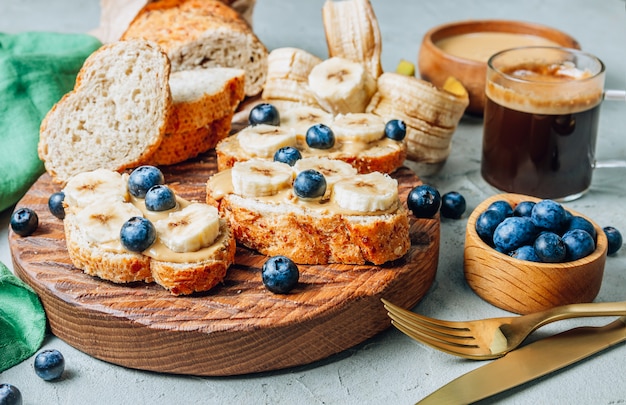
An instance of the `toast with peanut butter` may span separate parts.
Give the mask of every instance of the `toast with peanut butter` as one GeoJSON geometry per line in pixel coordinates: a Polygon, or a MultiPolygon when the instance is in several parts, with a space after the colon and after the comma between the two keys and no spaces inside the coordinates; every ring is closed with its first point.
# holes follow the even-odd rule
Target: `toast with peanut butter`
{"type": "Polygon", "coordinates": [[[318,157],[301,158],[292,166],[285,163],[256,159],[235,163],[232,168],[219,172],[207,181],[207,202],[217,206],[229,225],[238,243],[268,256],[285,255],[298,264],[361,264],[370,263],[378,265],[404,257],[410,247],[408,213],[399,200],[397,181],[387,174],[376,172],[359,175],[354,167],[342,161],[318,157]]]}
{"type": "Polygon", "coordinates": [[[70,179],[64,189],[65,196],[64,203],[65,211],[64,226],[67,249],[72,263],[87,274],[116,283],[155,282],[176,295],[184,295],[209,290],[222,281],[234,260],[236,245],[234,237],[225,220],[220,217],[216,208],[202,202],[191,202],[171,194],[171,190],[164,185],[159,188],[166,193],[156,199],[149,193],[142,197],[130,193],[128,183],[129,175],[103,169],[80,173],[70,179]]]}

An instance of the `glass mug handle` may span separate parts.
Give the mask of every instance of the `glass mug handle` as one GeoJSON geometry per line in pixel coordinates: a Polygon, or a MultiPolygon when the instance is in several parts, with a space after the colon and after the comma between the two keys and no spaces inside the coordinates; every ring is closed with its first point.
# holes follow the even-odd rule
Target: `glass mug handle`
{"type": "MultiPolygon", "coordinates": [[[[596,160],[594,163],[594,168],[626,168],[626,160],[613,159],[609,160],[596,160]]],[[[613,101],[626,101],[626,90],[605,90],[603,97],[604,100],[613,101]]]]}

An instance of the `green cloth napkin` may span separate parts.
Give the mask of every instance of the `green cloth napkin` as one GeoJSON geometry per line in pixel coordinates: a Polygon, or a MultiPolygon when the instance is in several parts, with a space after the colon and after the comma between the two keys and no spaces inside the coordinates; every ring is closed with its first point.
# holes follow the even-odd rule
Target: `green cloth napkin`
{"type": "Polygon", "coordinates": [[[45,313],[37,295],[31,288],[13,274],[4,264],[0,261],[0,372],[5,370],[33,355],[41,346],[46,330],[46,318],[45,313]]]}
{"type": "Polygon", "coordinates": [[[26,32],[17,34],[8,34],[0,33],[0,212],[15,204],[44,171],[44,167],[38,156],[37,150],[40,123],[46,114],[63,95],[73,89],[76,76],[84,61],[92,52],[101,46],[100,41],[89,34],[70,34],[43,32],[26,32]]]}

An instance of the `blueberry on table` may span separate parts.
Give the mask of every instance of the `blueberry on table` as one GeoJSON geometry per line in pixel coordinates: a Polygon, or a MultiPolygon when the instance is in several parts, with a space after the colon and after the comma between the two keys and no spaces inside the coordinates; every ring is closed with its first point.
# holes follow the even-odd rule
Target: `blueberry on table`
{"type": "Polygon", "coordinates": [[[65,211],[64,208],[63,203],[65,196],[64,191],[54,192],[56,193],[51,194],[48,200],[48,207],[53,216],[59,219],[64,219],[65,215],[65,211]]]}
{"type": "Polygon", "coordinates": [[[386,137],[393,140],[398,141],[402,141],[406,136],[406,125],[403,120],[393,119],[386,123],[384,132],[386,137]]]}
{"type": "Polygon", "coordinates": [[[513,209],[510,204],[510,203],[504,200],[497,200],[490,204],[487,208],[487,210],[494,210],[498,211],[502,213],[504,217],[509,217],[513,215],[513,209]]]}
{"type": "Polygon", "coordinates": [[[452,219],[459,219],[466,210],[466,202],[464,197],[459,193],[455,191],[446,193],[442,197],[442,201],[440,209],[440,214],[444,217],[452,219]]]}
{"type": "Polygon", "coordinates": [[[172,189],[165,185],[155,185],[148,190],[145,196],[145,205],[148,210],[153,211],[164,211],[175,208],[177,204],[175,193],[172,189]]]}
{"type": "Polygon", "coordinates": [[[261,103],[252,108],[249,114],[248,120],[250,125],[264,124],[276,126],[280,126],[280,117],[279,113],[277,109],[274,105],[267,103],[261,103]]]}
{"type": "Polygon", "coordinates": [[[326,190],[327,184],[323,174],[313,169],[308,169],[299,173],[296,177],[293,184],[293,191],[299,198],[308,199],[318,198],[323,196],[326,190]]]}
{"type": "Polygon", "coordinates": [[[555,233],[551,232],[543,232],[536,237],[534,244],[534,249],[542,262],[551,263],[560,263],[566,260],[566,247],[561,237],[555,233]]]}
{"type": "Polygon", "coordinates": [[[2,383],[0,386],[0,405],[22,405],[22,396],[20,390],[12,384],[2,383]]]}
{"type": "Polygon", "coordinates": [[[566,229],[566,232],[572,230],[576,229],[580,229],[588,232],[592,237],[595,243],[597,235],[596,229],[590,221],[583,217],[579,216],[571,216],[566,229]]]}
{"type": "Polygon", "coordinates": [[[273,157],[273,161],[285,163],[293,167],[295,163],[302,158],[300,151],[296,148],[290,146],[286,146],[281,148],[276,151],[273,157]]]}
{"type": "Polygon", "coordinates": [[[37,229],[38,225],[38,216],[35,211],[29,208],[20,208],[13,213],[10,220],[10,225],[13,231],[17,234],[21,236],[28,236],[32,234],[37,229]]]}
{"type": "Polygon", "coordinates": [[[65,361],[63,356],[56,348],[39,352],[35,358],[34,367],[36,374],[41,378],[47,381],[55,380],[61,377],[65,368],[65,361]]]}
{"type": "Polygon", "coordinates": [[[510,256],[517,259],[522,260],[534,262],[541,262],[541,260],[537,254],[533,246],[528,245],[524,245],[510,253],[510,256]]]}
{"type": "Polygon", "coordinates": [[[141,166],[132,171],[128,180],[128,187],[130,194],[138,198],[144,198],[149,189],[154,186],[164,184],[164,177],[161,171],[157,167],[147,165],[141,166]]]}
{"type": "Polygon", "coordinates": [[[531,216],[533,222],[537,228],[556,233],[560,233],[567,224],[568,216],[567,212],[561,204],[552,200],[543,200],[538,202],[537,202],[533,208],[531,216]]]}
{"type": "Polygon", "coordinates": [[[439,211],[441,204],[441,196],[437,189],[429,185],[424,184],[415,187],[410,191],[407,197],[407,206],[414,216],[418,218],[431,218],[439,211]]]}
{"type": "Polygon", "coordinates": [[[561,238],[566,248],[566,260],[573,261],[587,256],[595,250],[595,242],[592,236],[587,231],[580,229],[575,229],[565,232],[561,238]]]}
{"type": "Polygon", "coordinates": [[[519,203],[518,203],[513,211],[513,216],[524,217],[530,217],[532,213],[532,210],[535,204],[534,202],[530,201],[523,201],[519,203]]]}
{"type": "Polygon", "coordinates": [[[152,222],[145,218],[141,217],[133,217],[124,223],[120,231],[120,239],[123,246],[127,249],[134,252],[142,252],[152,245],[156,239],[156,230],[152,222]]]}
{"type": "Polygon", "coordinates": [[[501,211],[493,209],[491,210],[488,209],[480,214],[476,221],[475,228],[477,233],[482,240],[490,245],[493,245],[493,238],[494,232],[497,227],[505,218],[505,217],[501,211]]]}
{"type": "Polygon", "coordinates": [[[285,294],[289,292],[297,285],[299,278],[299,270],[296,264],[290,259],[281,255],[268,258],[262,268],[262,281],[266,288],[270,291],[277,294],[285,294]]]}
{"type": "Polygon", "coordinates": [[[501,252],[508,253],[522,246],[529,244],[534,240],[536,233],[535,227],[529,217],[506,217],[496,228],[493,235],[493,242],[496,249],[501,252]]]}
{"type": "Polygon", "coordinates": [[[611,226],[603,227],[603,230],[607,238],[608,242],[608,249],[607,254],[610,255],[614,254],[621,248],[623,241],[622,236],[619,230],[611,226]]]}
{"type": "Polygon", "coordinates": [[[331,128],[323,124],[316,124],[308,128],[305,136],[307,145],[312,148],[319,149],[329,149],[333,147],[335,143],[335,137],[334,133],[331,128]]]}

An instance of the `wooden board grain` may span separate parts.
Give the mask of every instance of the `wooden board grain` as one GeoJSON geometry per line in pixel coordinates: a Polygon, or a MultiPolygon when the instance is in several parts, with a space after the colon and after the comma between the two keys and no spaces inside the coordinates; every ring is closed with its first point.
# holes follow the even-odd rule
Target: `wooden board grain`
{"type": "MultiPolygon", "coordinates": [[[[39,229],[30,237],[21,237],[9,231],[9,242],[16,274],[34,288],[41,298],[53,333],[74,347],[99,359],[126,367],[170,373],[206,376],[227,376],[274,370],[311,363],[350,348],[386,329],[391,324],[379,298],[385,298],[406,308],[414,306],[429,289],[435,276],[439,250],[439,218],[412,220],[411,230],[412,246],[404,258],[382,266],[360,265],[300,266],[300,283],[291,294],[277,295],[266,290],[261,281],[260,272],[265,256],[238,246],[236,262],[230,269],[224,282],[208,292],[178,298],[155,284],[118,285],[89,276],[73,266],[66,252],[62,221],[52,216],[47,207],[48,196],[59,189],[44,173],[17,205],[31,207],[39,214],[39,229]]],[[[208,153],[191,161],[163,168],[167,183],[185,199],[204,201],[205,181],[216,171],[215,154],[208,153]]],[[[410,189],[420,181],[408,168],[401,168],[393,176],[399,180],[401,198],[404,202],[410,189]]]]}

